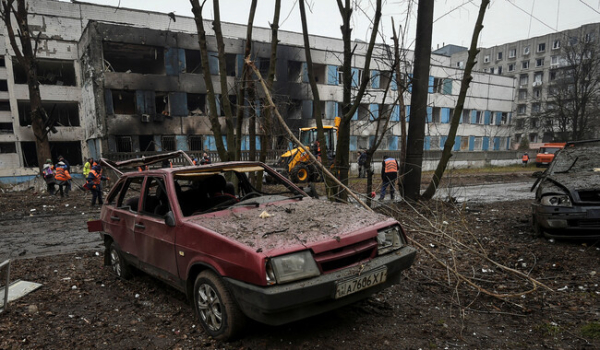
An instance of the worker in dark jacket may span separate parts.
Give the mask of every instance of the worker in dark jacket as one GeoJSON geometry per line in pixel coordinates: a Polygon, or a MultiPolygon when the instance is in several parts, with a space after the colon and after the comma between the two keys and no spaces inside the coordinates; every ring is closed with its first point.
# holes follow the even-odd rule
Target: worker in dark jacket
{"type": "Polygon", "coordinates": [[[99,206],[103,204],[102,193],[101,180],[107,180],[106,176],[105,178],[102,174],[101,166],[97,165],[92,167],[92,169],[88,175],[87,180],[87,188],[89,188],[92,193],[92,197],[91,206],[95,206],[96,202],[96,199],[98,199],[99,206]]]}
{"type": "Polygon", "coordinates": [[[382,172],[381,170],[382,178],[382,185],[381,194],[379,199],[380,201],[384,200],[386,192],[386,188],[390,185],[390,197],[393,201],[395,191],[394,184],[397,177],[399,166],[397,160],[392,157],[385,155],[382,164],[382,172]]]}

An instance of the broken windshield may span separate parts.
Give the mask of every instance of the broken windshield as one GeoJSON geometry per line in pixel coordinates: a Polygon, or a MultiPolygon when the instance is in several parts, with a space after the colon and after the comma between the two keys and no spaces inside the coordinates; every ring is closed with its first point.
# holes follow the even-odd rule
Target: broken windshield
{"type": "Polygon", "coordinates": [[[550,174],[568,173],[591,172],[600,172],[600,147],[575,147],[562,150],[561,152],[557,152],[556,156],[550,170],[550,174]]]}

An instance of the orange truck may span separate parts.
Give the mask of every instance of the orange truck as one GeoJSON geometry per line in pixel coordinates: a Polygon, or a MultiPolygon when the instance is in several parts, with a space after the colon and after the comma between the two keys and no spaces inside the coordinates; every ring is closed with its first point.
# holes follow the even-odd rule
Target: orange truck
{"type": "Polygon", "coordinates": [[[554,158],[554,154],[559,150],[565,148],[565,143],[545,143],[538,151],[536,158],[536,167],[548,166],[554,158]]]}

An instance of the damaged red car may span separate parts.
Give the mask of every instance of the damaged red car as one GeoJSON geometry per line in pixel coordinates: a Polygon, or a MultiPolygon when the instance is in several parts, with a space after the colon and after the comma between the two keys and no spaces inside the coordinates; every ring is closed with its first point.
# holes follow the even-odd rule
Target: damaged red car
{"type": "MultiPolygon", "coordinates": [[[[271,325],[279,325],[315,315],[361,300],[383,289],[400,282],[401,272],[411,266],[417,251],[408,245],[405,233],[399,222],[391,218],[349,205],[311,198],[301,189],[264,164],[257,162],[229,162],[208,165],[160,168],[124,173],[110,191],[101,211],[101,219],[88,225],[91,231],[99,231],[105,244],[105,261],[120,278],[130,278],[132,266],[163,280],[186,294],[206,332],[215,338],[228,339],[239,335],[248,319],[271,325]],[[262,181],[268,175],[271,181],[262,181]]],[[[137,161],[149,165],[148,158],[137,161]]],[[[126,161],[131,166],[137,166],[134,161],[126,161]]]]}

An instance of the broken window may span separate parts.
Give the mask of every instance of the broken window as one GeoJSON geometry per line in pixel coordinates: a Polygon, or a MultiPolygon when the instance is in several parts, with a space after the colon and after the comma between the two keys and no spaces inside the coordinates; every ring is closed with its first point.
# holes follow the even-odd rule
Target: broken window
{"type": "Polygon", "coordinates": [[[161,138],[162,150],[165,151],[175,151],[176,149],[176,143],[175,136],[162,136],[161,138]]]}
{"type": "Polygon", "coordinates": [[[202,137],[200,136],[189,136],[188,138],[189,150],[192,151],[201,151],[203,150],[202,137]]]}
{"type": "Polygon", "coordinates": [[[0,56],[0,67],[5,67],[5,58],[4,56],[0,56]]]}
{"type": "Polygon", "coordinates": [[[164,116],[170,116],[169,112],[168,99],[168,93],[164,92],[155,92],[155,106],[156,114],[155,121],[160,121],[164,120],[164,116]]]}
{"type": "Polygon", "coordinates": [[[0,111],[11,111],[10,105],[9,101],[5,100],[0,100],[0,111]]]}
{"type": "MultiPolygon", "coordinates": [[[[228,76],[236,77],[236,67],[237,63],[236,54],[230,54],[226,53],[225,56],[225,63],[227,77],[228,76]]],[[[266,78],[266,75],[262,77],[266,78]]]]}
{"type": "Polygon", "coordinates": [[[17,153],[16,150],[16,144],[13,142],[0,142],[0,153],[17,153]]]}
{"type": "Polygon", "coordinates": [[[132,136],[115,136],[116,151],[119,152],[133,152],[132,136]]]}
{"type": "Polygon", "coordinates": [[[290,100],[287,107],[287,117],[290,119],[302,119],[302,111],[303,101],[299,100],[290,100]]]}
{"type": "Polygon", "coordinates": [[[191,116],[206,116],[206,94],[201,94],[187,93],[187,107],[191,116]]]}
{"type": "Polygon", "coordinates": [[[468,109],[464,109],[462,112],[462,123],[469,124],[470,124],[470,112],[472,112],[468,109]]]}
{"type": "MultiPolygon", "coordinates": [[[[75,73],[74,62],[70,60],[55,60],[41,59],[37,61],[37,73],[38,81],[43,85],[72,86],[76,86],[76,77],[75,73]]],[[[13,60],[13,69],[15,81],[15,84],[27,84],[27,74],[24,68],[17,60],[13,60]]]]}
{"type": "Polygon", "coordinates": [[[200,51],[198,50],[187,50],[186,48],[185,52],[186,68],[186,73],[202,74],[202,69],[200,51]]]}
{"type": "Polygon", "coordinates": [[[139,140],[140,150],[143,152],[152,152],[156,150],[155,148],[154,135],[139,135],[139,140]]]}
{"type": "MultiPolygon", "coordinates": [[[[45,111],[47,115],[53,122],[49,124],[53,126],[69,127],[80,126],[79,111],[79,106],[77,102],[43,102],[42,107],[45,111]]],[[[31,107],[29,101],[18,101],[19,118],[19,122],[21,126],[31,125],[31,107]]]]}
{"type": "Polygon", "coordinates": [[[303,82],[303,62],[292,61],[288,61],[288,82],[300,83],[303,82]]]}
{"type": "Polygon", "coordinates": [[[0,133],[14,133],[13,126],[13,124],[9,122],[7,123],[0,123],[0,133]]]}
{"type": "MultiPolygon", "coordinates": [[[[81,143],[78,141],[66,141],[64,142],[50,142],[51,158],[55,160],[60,156],[63,156],[72,165],[83,165],[82,160],[81,143]]],[[[22,142],[20,144],[23,157],[24,167],[38,167],[37,154],[35,142],[22,142]]]]}
{"type": "Polygon", "coordinates": [[[164,48],[145,45],[111,42],[104,42],[103,47],[105,71],[147,74],[165,74],[164,48]]]}
{"type": "Polygon", "coordinates": [[[3,79],[4,80],[0,80],[0,91],[4,91],[4,92],[8,91],[8,85],[7,80],[3,79]]]}
{"type": "Polygon", "coordinates": [[[114,114],[123,114],[132,115],[136,114],[136,101],[135,92],[131,91],[119,90],[112,90],[113,110],[114,114]]]}

